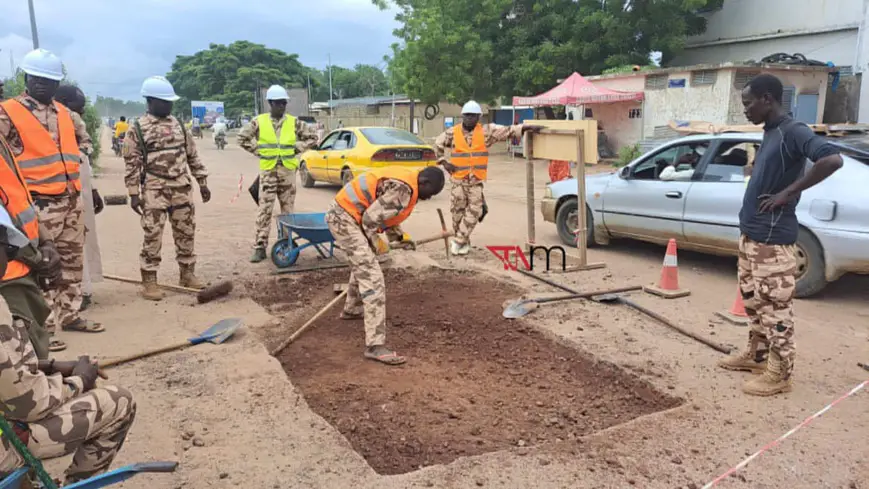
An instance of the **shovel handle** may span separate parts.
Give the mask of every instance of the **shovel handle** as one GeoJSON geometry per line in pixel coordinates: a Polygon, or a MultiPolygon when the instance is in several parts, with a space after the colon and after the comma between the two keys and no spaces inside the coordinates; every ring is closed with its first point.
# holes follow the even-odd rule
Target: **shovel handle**
{"type": "Polygon", "coordinates": [[[276,356],[286,348],[306,330],[312,325],[324,314],[347,295],[347,290],[344,290],[319,311],[288,338],[270,353],[272,356],[276,356]]]}
{"type": "MultiPolygon", "coordinates": [[[[169,284],[158,284],[158,286],[165,289],[184,293],[197,294],[202,290],[198,289],[185,287],[169,284]]],[[[141,280],[133,278],[118,276],[107,274],[102,274],[103,278],[121,282],[141,285],[141,280]]]]}
{"type": "Polygon", "coordinates": [[[666,318],[655,312],[628,299],[620,298],[621,302],[648,316],[653,318],[665,325],[685,336],[695,340],[723,354],[730,354],[731,349],[707,339],[693,332],[687,330],[673,323],[666,318]]]}
{"type": "Polygon", "coordinates": [[[443,231],[437,235],[430,237],[417,240],[414,241],[416,245],[420,245],[436,241],[443,240],[450,237],[454,236],[455,233],[452,231],[443,231]]]}
{"type": "Polygon", "coordinates": [[[638,290],[642,290],[643,286],[627,286],[624,287],[606,290],[579,293],[568,295],[554,297],[534,299],[533,300],[539,304],[584,298],[589,298],[597,296],[635,291],[638,290]]]}
{"type": "Polygon", "coordinates": [[[145,351],[105,362],[98,362],[99,367],[105,369],[109,368],[135,360],[159,354],[178,350],[191,345],[190,340],[185,340],[185,341],[159,348],[145,351]]]}

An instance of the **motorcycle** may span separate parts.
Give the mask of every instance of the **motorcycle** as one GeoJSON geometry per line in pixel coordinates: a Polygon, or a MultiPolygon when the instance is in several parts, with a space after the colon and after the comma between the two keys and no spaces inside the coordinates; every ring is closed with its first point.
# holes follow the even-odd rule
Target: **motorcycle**
{"type": "Polygon", "coordinates": [[[112,137],[112,148],[115,155],[116,156],[120,157],[122,152],[122,147],[125,135],[121,133],[120,137],[112,137]]]}
{"type": "Polygon", "coordinates": [[[218,149],[218,150],[222,150],[225,148],[226,144],[226,139],[225,134],[221,133],[215,135],[215,143],[218,149]]]}

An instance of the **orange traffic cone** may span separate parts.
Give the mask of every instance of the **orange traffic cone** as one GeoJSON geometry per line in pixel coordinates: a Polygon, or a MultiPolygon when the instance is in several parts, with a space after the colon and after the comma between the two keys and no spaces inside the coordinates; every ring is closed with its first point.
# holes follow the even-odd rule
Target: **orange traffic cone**
{"type": "Polygon", "coordinates": [[[738,286],[736,298],[730,310],[716,312],[715,314],[725,320],[733,324],[743,326],[749,324],[749,319],[744,304],[741,291],[738,286]]]}
{"type": "Polygon", "coordinates": [[[644,291],[668,299],[683,297],[690,294],[689,290],[679,288],[678,277],[677,248],[676,239],[670,239],[668,243],[667,250],[664,258],[660,281],[657,285],[644,286],[644,291]]]}

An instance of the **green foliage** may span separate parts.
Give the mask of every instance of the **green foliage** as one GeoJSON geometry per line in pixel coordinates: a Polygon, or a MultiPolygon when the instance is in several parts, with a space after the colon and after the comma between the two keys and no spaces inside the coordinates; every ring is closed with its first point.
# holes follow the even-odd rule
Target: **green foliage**
{"type": "Polygon", "coordinates": [[[619,167],[625,166],[637,158],[642,155],[639,144],[633,144],[635,145],[624,146],[618,150],[618,159],[614,166],[619,167]]]}
{"type": "Polygon", "coordinates": [[[210,100],[223,101],[227,115],[233,117],[252,110],[254,106],[254,97],[258,87],[267,87],[272,84],[280,84],[288,88],[306,86],[308,70],[297,60],[299,56],[246,41],[236,41],[229,45],[211,44],[209,49],[198,52],[191,56],[177,56],[167,77],[172,82],[176,92],[181,98],[175,105],[175,114],[184,115],[190,114],[190,100],[210,100]]]}
{"type": "MultiPolygon", "coordinates": [[[[86,102],[83,119],[87,127],[88,133],[92,139],[94,150],[91,160],[91,165],[96,166],[99,158],[101,146],[100,133],[102,122],[98,114],[88,98],[86,102]]],[[[4,86],[5,97],[10,98],[17,96],[25,92],[24,73],[18,69],[13,77],[3,80],[4,86]]],[[[77,86],[76,82],[66,78],[63,83],[77,86]]]]}
{"type": "Polygon", "coordinates": [[[102,125],[102,121],[94,105],[93,106],[89,101],[84,110],[83,119],[87,127],[88,134],[90,135],[93,145],[93,152],[90,158],[91,165],[94,167],[98,167],[98,162],[101,152],[101,146],[100,129],[102,125]]]}
{"type": "Polygon", "coordinates": [[[136,101],[121,100],[111,97],[106,97],[98,95],[94,104],[97,113],[104,117],[116,117],[124,116],[128,118],[133,117],[138,117],[144,114],[146,109],[144,102],[136,101]]]}
{"type": "MultiPolygon", "coordinates": [[[[229,45],[211,44],[209,49],[198,52],[191,56],[177,56],[167,76],[181,99],[175,105],[174,112],[179,115],[190,115],[190,100],[206,100],[223,101],[227,115],[233,117],[253,111],[256,88],[266,88],[273,84],[279,84],[287,88],[306,88],[310,79],[311,100],[324,101],[329,100],[329,70],[319,70],[302,65],[296,54],[289,54],[282,51],[246,41],[237,41],[229,45]]],[[[352,69],[332,66],[333,99],[387,94],[389,90],[389,81],[379,68],[369,65],[357,65],[352,69]]]]}
{"type": "MultiPolygon", "coordinates": [[[[402,41],[394,46],[391,68],[403,83],[398,89],[429,103],[444,99],[459,103],[471,98],[487,103],[500,96],[527,95],[536,94],[552,87],[557,79],[566,77],[575,71],[588,75],[598,74],[609,68],[627,65],[648,65],[651,52],[661,51],[664,64],[683,48],[686,36],[703,32],[706,20],[696,10],[720,4],[721,0],[518,0],[392,0],[399,11],[396,18],[402,25],[394,33],[402,41]]],[[[387,0],[371,0],[382,9],[388,4],[387,0]]]]}

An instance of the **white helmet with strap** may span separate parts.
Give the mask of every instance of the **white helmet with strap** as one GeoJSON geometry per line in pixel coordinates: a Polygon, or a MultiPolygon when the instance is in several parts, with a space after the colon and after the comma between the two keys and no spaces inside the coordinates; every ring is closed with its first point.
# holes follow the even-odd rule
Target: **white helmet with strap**
{"type": "Polygon", "coordinates": [[[482,115],[482,109],[480,105],[475,101],[471,100],[466,103],[462,108],[461,114],[473,114],[482,115]]]}
{"type": "Polygon", "coordinates": [[[141,96],[154,98],[170,102],[174,102],[180,99],[176,94],[172,85],[164,76],[153,76],[146,79],[143,83],[141,91],[141,96]]]}
{"type": "Polygon", "coordinates": [[[273,85],[268,88],[266,95],[266,99],[269,101],[278,100],[289,100],[289,95],[285,88],[279,85],[273,85]]]}
{"type": "Polygon", "coordinates": [[[22,71],[28,75],[45,78],[56,81],[60,81],[64,78],[62,61],[56,55],[51,52],[44,49],[35,49],[26,54],[21,63],[20,67],[22,71]]]}

